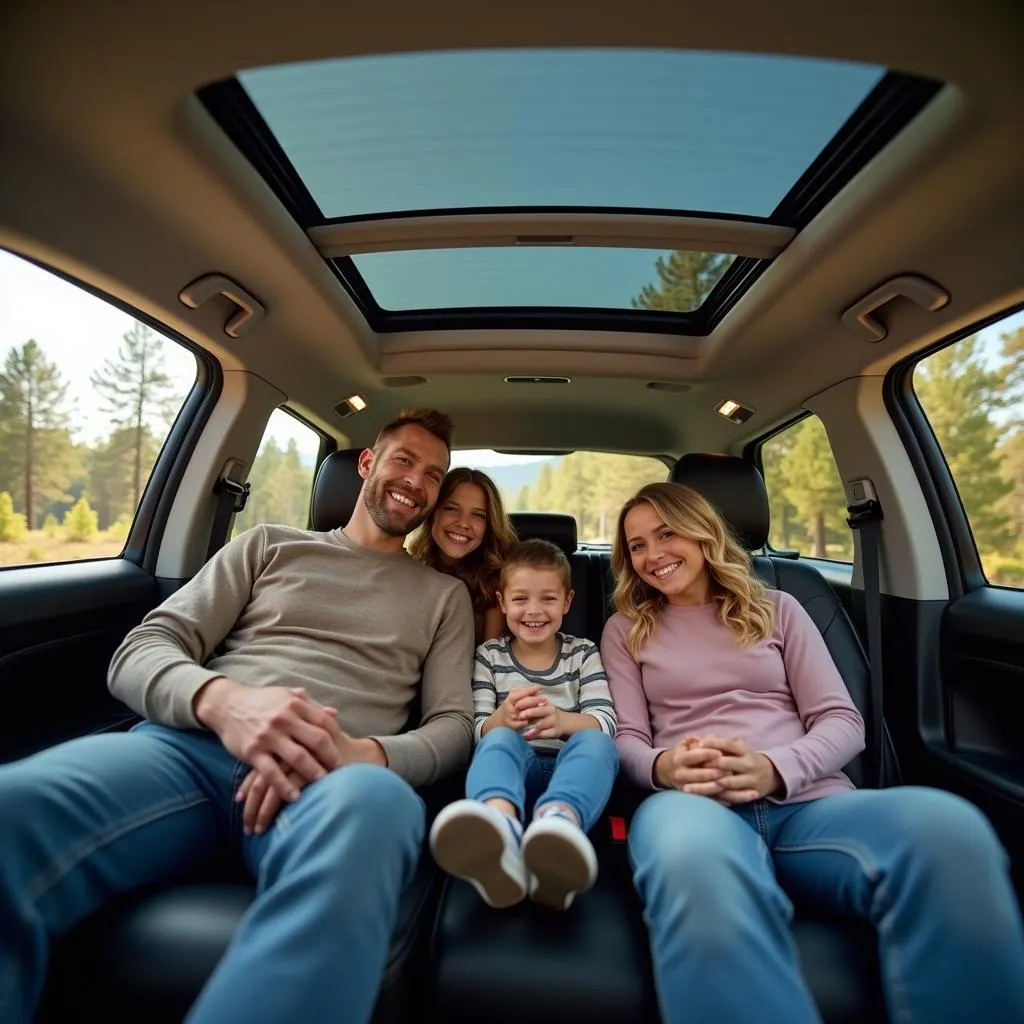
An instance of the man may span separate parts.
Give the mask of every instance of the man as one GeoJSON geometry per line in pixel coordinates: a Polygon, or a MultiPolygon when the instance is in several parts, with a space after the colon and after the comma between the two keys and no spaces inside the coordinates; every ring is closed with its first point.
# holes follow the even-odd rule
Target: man
{"type": "Polygon", "coordinates": [[[170,876],[227,848],[239,849],[257,882],[257,897],[189,1016],[190,1022],[363,1022],[371,1017],[402,892],[417,863],[425,827],[423,802],[411,787],[434,780],[464,762],[471,747],[474,628],[469,594],[463,584],[406,556],[402,541],[432,510],[449,461],[450,420],[433,410],[409,410],[382,430],[373,448],[362,451],[358,466],[363,482],[353,515],[343,529],[320,534],[277,526],[259,526],[229,543],[187,584],[132,629],[112,659],[110,690],[147,720],[127,733],[81,738],[0,769],[0,1021],[29,1022],[45,981],[47,943],[119,893],[170,876]],[[423,709],[420,728],[401,733],[417,692],[423,709]]]}

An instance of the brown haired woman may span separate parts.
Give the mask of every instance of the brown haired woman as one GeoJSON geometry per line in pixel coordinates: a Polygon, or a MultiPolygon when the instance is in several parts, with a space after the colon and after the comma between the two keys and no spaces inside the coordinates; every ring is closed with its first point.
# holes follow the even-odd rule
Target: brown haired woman
{"type": "Polygon", "coordinates": [[[441,487],[433,512],[412,537],[409,547],[410,554],[437,570],[457,577],[465,583],[471,596],[474,611],[477,644],[499,637],[504,629],[504,619],[497,601],[498,580],[505,557],[517,538],[504,509],[499,491],[489,476],[475,468],[459,467],[449,471],[441,487]]]}

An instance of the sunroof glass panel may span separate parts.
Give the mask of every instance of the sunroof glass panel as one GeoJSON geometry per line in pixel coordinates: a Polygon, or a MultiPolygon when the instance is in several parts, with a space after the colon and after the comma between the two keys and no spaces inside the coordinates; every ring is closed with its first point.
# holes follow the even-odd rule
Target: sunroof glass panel
{"type": "Polygon", "coordinates": [[[649,308],[686,313],[699,307],[734,259],[727,255],[618,248],[511,248],[491,247],[438,250],[418,250],[357,255],[351,258],[379,306],[386,311],[491,307],[571,307],[595,309],[649,308]]]}
{"type": "Polygon", "coordinates": [[[431,53],[350,58],[261,68],[237,76],[327,219],[422,210],[511,206],[598,207],[701,211],[767,217],[883,75],[883,67],[778,56],[654,50],[538,50],[431,53]]]}

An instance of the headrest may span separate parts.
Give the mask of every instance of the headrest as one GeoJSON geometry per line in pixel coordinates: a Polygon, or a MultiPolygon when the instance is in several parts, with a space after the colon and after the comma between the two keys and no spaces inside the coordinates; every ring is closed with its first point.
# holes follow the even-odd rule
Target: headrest
{"type": "Polygon", "coordinates": [[[728,524],[739,541],[750,551],[763,547],[767,541],[770,524],[769,504],[763,478],[755,466],[741,458],[719,454],[687,453],[677,460],[670,474],[670,481],[689,486],[709,501],[728,524]]]}
{"type": "Polygon", "coordinates": [[[569,557],[577,551],[577,527],[575,518],[567,514],[536,512],[516,512],[510,514],[509,518],[520,539],[542,539],[554,543],[569,557]]]}
{"type": "Polygon", "coordinates": [[[311,504],[312,514],[312,530],[320,532],[329,531],[345,526],[353,513],[363,481],[358,472],[357,463],[363,448],[353,448],[330,453],[320,466],[314,484],[311,504]]]}

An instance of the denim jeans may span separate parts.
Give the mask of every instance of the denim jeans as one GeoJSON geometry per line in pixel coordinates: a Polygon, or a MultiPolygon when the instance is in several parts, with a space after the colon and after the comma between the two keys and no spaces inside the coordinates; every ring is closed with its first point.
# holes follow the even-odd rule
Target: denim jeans
{"type": "Polygon", "coordinates": [[[914,786],[875,791],[856,791],[783,806],[761,800],[733,811],[708,798],[666,790],[646,799],[633,818],[629,840],[630,857],[649,928],[659,999],[665,1024],[686,1021],[784,1021],[795,1024],[820,1020],[799,968],[790,926],[794,903],[868,919],[877,930],[887,1005],[893,1024],[982,1021],[993,1024],[1024,1021],[1024,933],[1005,854],[986,818],[968,802],[943,791],[914,786]]]}
{"type": "Polygon", "coordinates": [[[598,729],[589,729],[572,734],[557,753],[538,752],[517,732],[504,726],[489,731],[478,744],[467,775],[466,794],[468,798],[481,801],[493,798],[503,798],[515,806],[523,822],[532,806],[542,803],[562,803],[575,810],[584,831],[590,831],[607,803],[618,769],[618,757],[614,741],[598,729]]]}
{"type": "Polygon", "coordinates": [[[270,1022],[364,1022],[371,1019],[402,892],[413,876],[426,826],[422,799],[392,771],[372,765],[353,765],[335,771],[304,789],[297,803],[285,806],[264,835],[243,836],[242,807],[232,797],[249,768],[229,754],[213,733],[175,730],[143,723],[128,733],[81,738],[0,768],[0,1019],[6,1024],[30,1021],[44,984],[49,939],[64,932],[119,893],[171,877],[225,851],[239,851],[256,880],[257,894],[226,954],[191,1009],[189,1024],[221,1024],[225,1021],[270,1022]]]}

